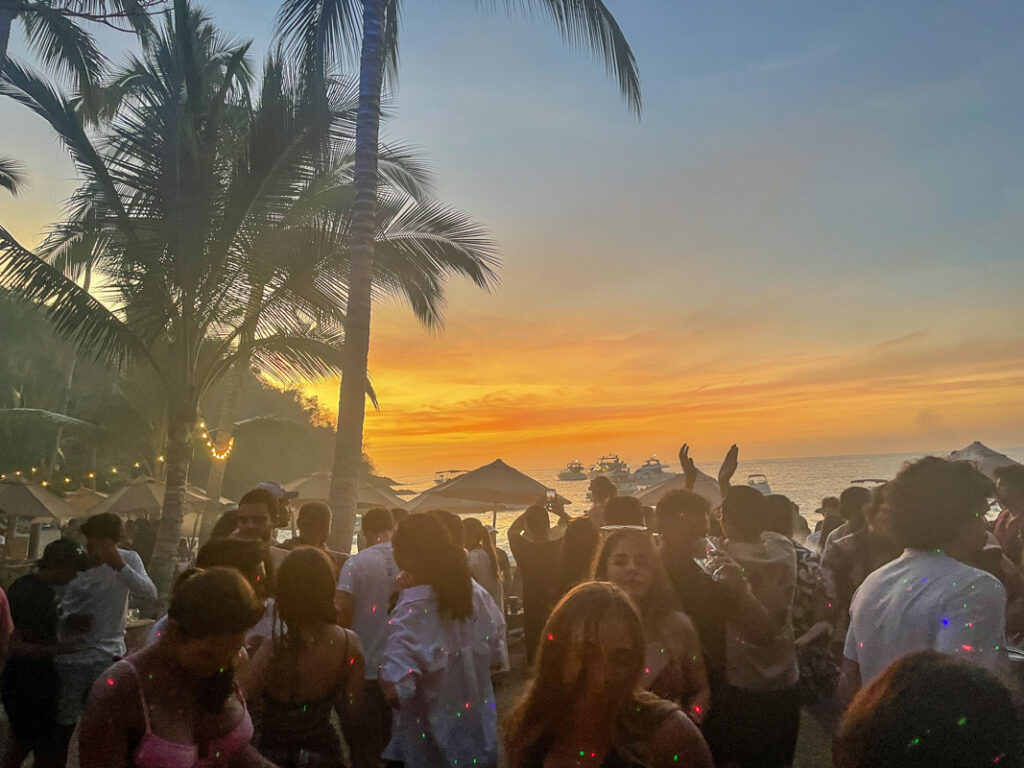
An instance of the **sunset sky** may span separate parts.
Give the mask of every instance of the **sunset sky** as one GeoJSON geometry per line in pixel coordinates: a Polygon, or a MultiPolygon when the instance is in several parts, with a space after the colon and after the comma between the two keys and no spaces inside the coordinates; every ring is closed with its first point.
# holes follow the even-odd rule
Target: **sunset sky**
{"type": "MultiPolygon", "coordinates": [[[[405,0],[401,77],[387,136],[416,143],[432,158],[442,198],[482,221],[502,248],[501,286],[489,295],[463,283],[452,286],[444,331],[427,335],[401,304],[379,306],[375,314],[370,365],[382,410],[367,414],[366,449],[386,474],[406,475],[503,459],[527,468],[553,466],[615,450],[637,463],[655,451],[667,459],[684,439],[705,459],[737,441],[748,458],[953,449],[978,439],[994,446],[1024,446],[1024,86],[1024,4],[995,2],[697,3],[674,0],[607,0],[632,44],[641,68],[645,106],[641,121],[630,116],[599,63],[566,50],[545,20],[507,20],[454,0],[405,0]]],[[[33,189],[19,200],[0,194],[0,222],[31,243],[72,187],[73,170],[37,120],[0,101],[0,151],[29,165],[33,189]]],[[[266,0],[208,0],[205,5],[226,28],[265,49],[277,4],[266,0]]],[[[310,387],[325,405],[336,407],[336,382],[310,387]]],[[[12,52],[20,50],[21,30],[14,30],[12,52]]]]}

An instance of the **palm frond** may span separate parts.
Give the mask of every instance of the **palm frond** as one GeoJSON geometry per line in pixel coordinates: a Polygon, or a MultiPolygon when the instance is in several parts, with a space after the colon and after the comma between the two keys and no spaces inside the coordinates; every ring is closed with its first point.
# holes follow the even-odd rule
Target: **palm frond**
{"type": "Polygon", "coordinates": [[[31,425],[44,424],[66,428],[72,428],[93,431],[102,431],[103,428],[98,425],[63,414],[47,410],[27,408],[5,408],[0,410],[0,421],[11,423],[26,422],[31,425]]]}
{"type": "Polygon", "coordinates": [[[100,81],[106,62],[91,36],[59,8],[42,2],[33,4],[30,12],[22,13],[21,18],[30,44],[44,62],[58,75],[71,79],[80,93],[86,94],[100,81]]]}
{"type": "Polygon", "coordinates": [[[359,0],[285,0],[278,13],[275,34],[282,43],[285,51],[293,60],[301,61],[319,85],[326,83],[326,73],[337,63],[347,62],[354,65],[358,60],[361,31],[362,4],[359,0]]]}
{"type": "Polygon", "coordinates": [[[642,110],[642,98],[638,65],[630,46],[617,21],[602,0],[476,0],[478,5],[493,8],[500,4],[508,11],[529,14],[539,12],[549,17],[570,47],[588,52],[604,63],[606,70],[618,83],[621,95],[631,110],[639,117],[642,110]]]}
{"type": "Polygon", "coordinates": [[[4,228],[0,226],[0,287],[13,291],[21,300],[38,305],[53,324],[56,331],[85,352],[97,358],[119,365],[139,356],[148,357],[132,330],[94,297],[54,267],[26,249],[4,228]]]}
{"type": "Polygon", "coordinates": [[[24,166],[13,159],[5,156],[0,156],[0,186],[6,189],[12,194],[16,196],[26,187],[26,170],[24,166]]]}

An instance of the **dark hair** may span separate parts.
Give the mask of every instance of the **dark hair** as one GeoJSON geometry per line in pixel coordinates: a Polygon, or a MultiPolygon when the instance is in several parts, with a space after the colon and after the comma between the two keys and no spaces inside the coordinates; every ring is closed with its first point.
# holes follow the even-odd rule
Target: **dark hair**
{"type": "Polygon", "coordinates": [[[441,509],[434,509],[427,512],[427,514],[436,518],[446,529],[453,543],[460,548],[465,548],[465,536],[461,518],[456,514],[447,510],[441,509]]]}
{"type": "Polygon", "coordinates": [[[496,579],[500,583],[503,579],[494,544],[488,531],[480,520],[472,517],[468,517],[461,520],[464,535],[463,540],[466,549],[470,550],[480,548],[486,553],[496,579]]]}
{"type": "Polygon", "coordinates": [[[1024,494],[1024,465],[1018,464],[1014,464],[996,468],[993,473],[996,480],[1000,482],[1004,485],[1010,486],[1019,492],[1024,494]]]}
{"type": "Polygon", "coordinates": [[[630,496],[615,496],[610,499],[606,505],[604,521],[606,525],[631,525],[644,526],[643,506],[637,498],[630,496]]]}
{"type": "Polygon", "coordinates": [[[239,507],[246,504],[263,504],[266,510],[269,520],[272,525],[276,524],[278,515],[278,497],[268,490],[262,487],[258,487],[248,491],[239,499],[238,504],[239,507]]]}
{"type": "Polygon", "coordinates": [[[647,554],[653,576],[648,596],[638,608],[645,627],[653,630],[665,616],[679,609],[677,597],[650,535],[641,531],[626,529],[615,531],[603,539],[594,562],[592,578],[597,581],[609,581],[608,572],[609,561],[616,548],[625,543],[631,543],[643,550],[647,554]]]}
{"type": "Polygon", "coordinates": [[[844,520],[855,523],[859,523],[863,521],[863,511],[865,506],[870,503],[871,497],[870,491],[866,488],[862,486],[851,486],[844,490],[840,496],[840,514],[844,520]]]}
{"type": "Polygon", "coordinates": [[[363,513],[361,520],[361,529],[364,534],[377,534],[393,530],[395,525],[394,518],[392,512],[384,508],[373,508],[363,513]]]}
{"type": "Polygon", "coordinates": [[[916,549],[933,549],[945,546],[955,539],[964,527],[985,513],[988,507],[988,500],[994,491],[994,484],[969,462],[948,460],[930,456],[905,465],[896,477],[886,485],[885,496],[890,508],[893,531],[897,539],[904,547],[916,549]]]}
{"type": "Polygon", "coordinates": [[[722,518],[740,539],[756,539],[765,528],[766,507],[764,495],[755,489],[745,485],[733,485],[729,489],[722,505],[722,518]]]}
{"type": "Polygon", "coordinates": [[[51,542],[45,547],[42,555],[36,564],[41,569],[60,568],[69,568],[82,571],[87,561],[87,556],[73,540],[61,538],[51,542]]]}
{"type": "Polygon", "coordinates": [[[473,615],[473,589],[471,576],[463,549],[452,541],[445,526],[435,517],[429,514],[411,515],[400,523],[392,539],[395,560],[399,567],[430,585],[434,590],[442,616],[457,620],[469,618],[473,615]]]}
{"type": "Polygon", "coordinates": [[[200,548],[196,558],[196,567],[203,569],[217,567],[226,567],[233,568],[242,574],[248,581],[261,563],[264,565],[269,579],[272,573],[272,567],[267,546],[260,541],[234,538],[219,538],[210,540],[200,548]]]}
{"type": "Polygon", "coordinates": [[[600,534],[591,520],[587,518],[574,518],[568,522],[563,540],[559,558],[558,581],[562,594],[590,578],[594,560],[600,541],[600,534]]]}
{"type": "Polygon", "coordinates": [[[708,517],[711,510],[710,502],[700,495],[688,490],[678,489],[667,492],[658,502],[655,509],[659,530],[665,527],[665,523],[677,517],[688,518],[698,516],[708,517]]]}
{"type": "Polygon", "coordinates": [[[410,513],[407,509],[401,508],[391,508],[391,514],[395,526],[410,515],[410,513]]]}
{"type": "Polygon", "coordinates": [[[215,524],[211,532],[211,539],[215,539],[227,537],[236,531],[238,527],[238,508],[224,511],[215,524]]]}
{"type": "Polygon", "coordinates": [[[310,524],[330,524],[332,516],[332,512],[330,506],[324,502],[320,501],[312,501],[304,503],[299,510],[297,517],[297,524],[300,529],[310,524]]]}
{"type": "Polygon", "coordinates": [[[834,740],[833,753],[836,768],[969,768],[997,765],[1001,768],[1019,768],[1023,765],[1021,725],[1010,693],[993,673],[974,663],[929,650],[906,655],[893,663],[876,679],[859,693],[843,717],[834,740]]]}
{"type": "MultiPolygon", "coordinates": [[[[625,624],[634,656],[627,671],[639,683],[643,670],[644,633],[640,617],[625,592],[615,585],[605,582],[587,582],[574,588],[555,606],[544,627],[533,678],[508,718],[503,736],[508,767],[521,768],[542,763],[545,749],[556,739],[572,729],[572,718],[581,690],[585,689],[592,664],[600,663],[600,655],[593,652],[605,630],[606,622],[618,620],[625,624]]],[[[638,704],[639,688],[635,687],[624,699],[613,703],[617,712],[615,726],[638,704]]]]}
{"type": "Polygon", "coordinates": [[[865,516],[868,521],[872,520],[877,516],[883,505],[887,505],[886,494],[886,488],[889,483],[884,483],[871,489],[871,501],[865,509],[865,516]]]}
{"type": "Polygon", "coordinates": [[[592,497],[595,502],[616,497],[618,492],[617,488],[607,477],[599,475],[591,480],[590,486],[592,497]]]}
{"type": "Polygon", "coordinates": [[[275,610],[287,628],[288,633],[322,623],[334,624],[337,616],[333,602],[336,581],[333,562],[326,552],[318,548],[303,546],[295,549],[286,556],[276,572],[275,610]]]}
{"type": "Polygon", "coordinates": [[[215,567],[201,571],[180,583],[171,598],[168,614],[169,619],[173,620],[183,635],[192,639],[200,639],[219,634],[244,633],[253,627],[263,613],[263,609],[248,581],[236,569],[225,567],[215,567]]]}
{"type": "Polygon", "coordinates": [[[109,539],[116,543],[121,540],[123,531],[122,519],[112,513],[101,513],[89,517],[79,528],[83,536],[109,539]]]}
{"type": "Polygon", "coordinates": [[[789,498],[781,494],[770,494],[765,497],[765,529],[782,534],[788,538],[792,538],[794,531],[794,504],[789,498]]]}
{"type": "Polygon", "coordinates": [[[838,508],[840,505],[840,501],[838,497],[834,496],[828,496],[822,498],[821,503],[821,509],[823,510],[827,507],[831,507],[838,508]]]}
{"type": "Polygon", "coordinates": [[[542,505],[532,505],[526,509],[524,513],[526,526],[532,532],[536,532],[546,530],[550,528],[550,520],[548,516],[548,510],[542,505]]]}

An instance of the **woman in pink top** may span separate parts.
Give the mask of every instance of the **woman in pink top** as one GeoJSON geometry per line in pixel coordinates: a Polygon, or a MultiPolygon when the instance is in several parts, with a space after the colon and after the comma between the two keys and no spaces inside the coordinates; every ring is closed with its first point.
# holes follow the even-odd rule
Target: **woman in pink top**
{"type": "Polygon", "coordinates": [[[240,656],[245,635],[263,611],[250,585],[237,571],[227,568],[210,568],[181,583],[171,600],[167,630],[157,642],[107,669],[94,686],[79,728],[80,768],[238,768],[267,765],[252,746],[253,724],[234,679],[233,665],[240,656]]]}

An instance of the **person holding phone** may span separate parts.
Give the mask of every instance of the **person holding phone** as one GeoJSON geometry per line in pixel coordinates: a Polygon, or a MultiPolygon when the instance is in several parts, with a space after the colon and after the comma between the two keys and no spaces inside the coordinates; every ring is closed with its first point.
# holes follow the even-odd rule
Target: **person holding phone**
{"type": "Polygon", "coordinates": [[[509,545],[522,577],[523,587],[524,635],[528,663],[532,664],[543,627],[558,596],[559,578],[559,565],[566,527],[569,519],[559,498],[551,492],[551,499],[546,495],[543,501],[530,507],[514,521],[508,532],[509,545]],[[549,511],[559,519],[553,531],[550,523],[549,511]]]}

